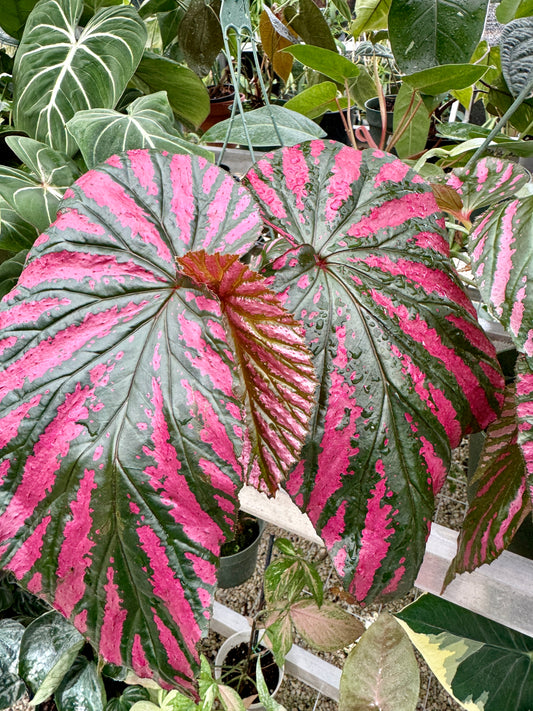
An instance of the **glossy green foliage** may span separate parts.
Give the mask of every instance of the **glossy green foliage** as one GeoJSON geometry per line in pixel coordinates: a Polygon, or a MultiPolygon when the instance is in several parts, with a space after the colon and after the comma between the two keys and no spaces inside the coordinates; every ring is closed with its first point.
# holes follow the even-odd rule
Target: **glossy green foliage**
{"type": "Polygon", "coordinates": [[[390,40],[395,59],[401,71],[409,74],[438,65],[460,63],[468,63],[481,37],[484,26],[488,0],[410,0],[392,0],[388,19],[390,40]]]}

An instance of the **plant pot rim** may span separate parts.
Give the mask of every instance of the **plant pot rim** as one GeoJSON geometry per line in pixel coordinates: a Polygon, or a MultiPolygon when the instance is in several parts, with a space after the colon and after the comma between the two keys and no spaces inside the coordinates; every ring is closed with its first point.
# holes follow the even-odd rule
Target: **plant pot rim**
{"type": "MultiPolygon", "coordinates": [[[[251,629],[236,632],[227,638],[222,644],[217,652],[215,660],[214,673],[215,679],[221,679],[221,670],[224,661],[230,649],[244,642],[248,642],[250,638],[251,629]]],[[[272,697],[278,692],[284,677],[284,667],[278,667],[279,673],[276,687],[271,693],[272,697]]],[[[248,707],[248,711],[265,711],[265,708],[261,702],[258,701],[253,703],[248,707]]],[[[257,630],[259,637],[259,643],[266,648],[266,646],[262,641],[265,631],[264,629],[257,630]]]]}

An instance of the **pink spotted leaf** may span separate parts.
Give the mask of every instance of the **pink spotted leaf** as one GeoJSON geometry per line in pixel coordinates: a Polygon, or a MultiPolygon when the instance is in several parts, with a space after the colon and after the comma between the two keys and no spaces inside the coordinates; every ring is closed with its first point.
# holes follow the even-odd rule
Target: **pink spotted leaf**
{"type": "Polygon", "coordinates": [[[446,186],[455,192],[463,204],[458,218],[469,220],[474,210],[492,205],[514,196],[519,189],[529,181],[530,177],[527,171],[516,163],[498,158],[486,157],[478,161],[473,168],[456,168],[448,174],[446,180],[446,186]]]}
{"type": "Polygon", "coordinates": [[[476,568],[495,559],[508,546],[520,524],[531,508],[523,456],[517,441],[518,431],[515,386],[511,384],[506,390],[505,403],[500,417],[487,428],[479,464],[471,482],[475,492],[470,501],[458,540],[458,551],[448,570],[445,583],[449,583],[458,574],[466,571],[471,572],[476,568]]]}
{"type": "MultiPolygon", "coordinates": [[[[260,216],[247,191],[226,173],[200,158],[141,150],[115,157],[81,177],[68,191],[55,222],[36,242],[18,283],[0,307],[0,564],[30,591],[41,596],[67,617],[109,663],[129,666],[139,677],[152,677],[165,687],[178,686],[191,694],[199,660],[195,646],[208,624],[220,546],[231,533],[242,479],[246,440],[241,398],[241,381],[220,300],[205,286],[185,275],[176,261],[190,250],[244,254],[261,234],[260,216]]],[[[247,302],[251,311],[256,303],[252,293],[247,302]]]]}
{"type": "Polygon", "coordinates": [[[422,560],[434,507],[434,497],[444,482],[450,463],[450,451],[465,433],[485,428],[498,414],[502,399],[503,380],[492,346],[477,324],[475,311],[450,265],[442,218],[429,185],[398,159],[378,151],[362,151],[319,140],[269,153],[250,170],[244,180],[260,203],[264,219],[279,235],[267,248],[264,269],[286,307],[303,323],[319,381],[317,404],[301,460],[285,486],[299,507],[306,512],[325,543],[346,589],[359,600],[398,595],[411,587],[422,560]]]}

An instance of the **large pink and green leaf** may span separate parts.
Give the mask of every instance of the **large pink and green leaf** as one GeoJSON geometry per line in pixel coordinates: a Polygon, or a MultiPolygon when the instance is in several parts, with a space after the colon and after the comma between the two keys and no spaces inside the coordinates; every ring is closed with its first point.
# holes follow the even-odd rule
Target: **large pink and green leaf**
{"type": "Polygon", "coordinates": [[[518,351],[525,353],[528,358],[533,357],[533,197],[510,200],[488,211],[478,219],[474,226],[468,246],[472,262],[472,272],[484,302],[509,333],[518,351]]]}
{"type": "Polygon", "coordinates": [[[521,449],[525,464],[525,471],[532,505],[533,503],[533,371],[532,360],[520,355],[517,361],[516,374],[516,402],[518,426],[518,443],[521,449]]]}
{"type": "MultiPolygon", "coordinates": [[[[56,222],[37,240],[16,288],[10,292],[0,311],[2,368],[0,378],[0,564],[30,590],[44,597],[75,624],[108,662],[128,665],[139,675],[189,689],[199,661],[195,646],[208,622],[220,546],[231,531],[245,464],[251,457],[242,405],[248,385],[233,354],[235,342],[246,358],[247,321],[241,317],[241,336],[228,333],[224,311],[237,299],[269,364],[275,364],[274,352],[257,335],[258,330],[288,341],[298,358],[284,351],[284,376],[288,390],[296,383],[312,402],[313,385],[304,384],[303,371],[310,373],[298,327],[283,313],[275,296],[259,287],[259,280],[244,266],[234,275],[235,259],[228,255],[245,253],[261,234],[260,216],[248,192],[223,171],[203,159],[140,150],[117,156],[81,177],[68,191],[56,222]],[[218,282],[201,275],[187,276],[178,262],[191,252],[220,254],[218,282]],[[261,313],[275,311],[282,321],[264,326],[261,313]]],[[[278,400],[261,402],[266,416],[273,419],[278,400]]]]}
{"type": "Polygon", "coordinates": [[[411,586],[421,562],[434,508],[434,496],[443,484],[450,464],[450,448],[458,445],[463,433],[484,428],[497,416],[502,400],[503,381],[492,346],[478,326],[474,310],[450,266],[441,217],[428,184],[397,159],[378,151],[359,151],[318,140],[267,155],[248,172],[245,181],[261,204],[265,219],[280,234],[270,247],[266,270],[287,307],[304,325],[318,375],[317,405],[301,461],[287,482],[287,489],[301,509],[307,512],[326,545],[345,586],[360,600],[398,594],[411,586]]]}
{"type": "Polygon", "coordinates": [[[518,431],[515,385],[507,387],[504,406],[500,417],[488,427],[479,463],[471,483],[475,490],[462,526],[458,542],[458,551],[447,572],[447,583],[458,573],[470,572],[481,565],[493,561],[508,546],[519,526],[531,507],[523,456],[517,441],[518,431]]]}

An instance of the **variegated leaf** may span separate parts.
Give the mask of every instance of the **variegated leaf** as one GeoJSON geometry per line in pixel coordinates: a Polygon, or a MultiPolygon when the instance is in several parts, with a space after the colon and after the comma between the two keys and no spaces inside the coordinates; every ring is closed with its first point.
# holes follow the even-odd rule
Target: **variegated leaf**
{"type": "Polygon", "coordinates": [[[24,136],[6,136],[6,143],[33,175],[39,179],[44,186],[53,186],[63,193],[74,181],[81,174],[75,162],[64,154],[51,148],[46,144],[24,136]]]}
{"type": "Polygon", "coordinates": [[[472,260],[472,272],[484,302],[506,329],[520,352],[524,352],[529,357],[533,356],[533,202],[533,195],[526,198],[509,201],[487,212],[479,218],[475,224],[467,246],[472,260]]]}
{"type": "Polygon", "coordinates": [[[516,392],[518,427],[518,443],[521,449],[525,462],[526,474],[528,486],[532,504],[533,504],[533,368],[531,359],[523,357],[519,357],[517,361],[516,372],[516,392]]]}
{"type": "Polygon", "coordinates": [[[241,263],[236,255],[211,255],[201,252],[191,252],[177,260],[185,274],[214,292],[220,301],[234,344],[237,363],[242,374],[248,421],[248,431],[251,441],[251,467],[246,480],[259,488],[264,486],[273,493],[296,463],[305,439],[313,405],[316,383],[311,355],[306,346],[303,328],[282,306],[280,298],[265,286],[264,279],[241,263]]]}
{"type": "Polygon", "coordinates": [[[245,253],[262,232],[259,214],[246,190],[223,171],[202,158],[131,150],[83,176],[69,189],[57,220],[36,242],[18,284],[1,306],[0,437],[0,563],[31,591],[42,596],[74,623],[108,662],[130,666],[138,675],[188,689],[199,661],[195,646],[207,624],[220,546],[231,530],[242,476],[243,428],[240,381],[220,304],[213,293],[180,272],[176,260],[191,249],[245,253]]]}
{"type": "Polygon", "coordinates": [[[210,152],[185,140],[174,127],[174,116],[165,92],[156,93],[136,99],[127,108],[127,115],[110,109],[95,109],[77,112],[67,125],[68,130],[74,137],[89,168],[94,167],[116,153],[139,148],[152,148],[171,153],[194,153],[209,158],[213,157],[210,152]]]}
{"type": "Polygon", "coordinates": [[[477,324],[475,311],[450,266],[442,219],[428,184],[399,160],[378,151],[362,151],[319,140],[266,155],[248,172],[245,181],[262,205],[265,219],[280,235],[271,248],[265,273],[272,275],[274,289],[281,293],[286,307],[304,324],[320,382],[310,433],[303,451],[303,458],[285,487],[322,536],[346,588],[360,600],[397,594],[410,588],[421,562],[433,513],[434,497],[444,482],[450,463],[450,446],[455,448],[464,433],[483,428],[497,415],[502,398],[503,379],[492,346],[477,324]]]}
{"type": "Polygon", "coordinates": [[[146,37],[146,30],[144,24],[133,7],[120,6],[102,9],[83,27],[77,26],[83,10],[83,0],[40,0],[27,20],[25,31],[17,51],[13,74],[14,88],[14,123],[16,128],[60,151],[71,155],[77,147],[65,124],[77,111],[98,107],[113,108],[134,72],[141,58],[146,37]]]}
{"type": "Polygon", "coordinates": [[[494,204],[508,198],[512,198],[520,188],[528,182],[530,178],[529,173],[518,164],[509,161],[491,157],[485,157],[478,161],[473,169],[457,168],[447,175],[446,184],[458,194],[463,204],[460,216],[468,220],[474,210],[494,204]]]}
{"type": "Polygon", "coordinates": [[[436,596],[425,594],[395,615],[430,668],[446,691],[467,711],[529,711],[533,706],[533,642],[532,638],[436,596]]]}
{"type": "Polygon", "coordinates": [[[44,231],[56,217],[57,209],[64,190],[44,183],[38,178],[24,171],[4,165],[0,165],[0,196],[16,213],[20,220],[30,224],[40,232],[44,231]]]}
{"type": "Polygon", "coordinates": [[[472,571],[481,565],[492,561],[508,546],[524,517],[532,508],[526,478],[524,459],[517,441],[518,430],[515,389],[512,384],[507,389],[503,410],[498,420],[488,427],[480,461],[471,483],[476,492],[469,505],[458,540],[458,551],[449,568],[446,579],[446,585],[459,573],[472,571]]]}

